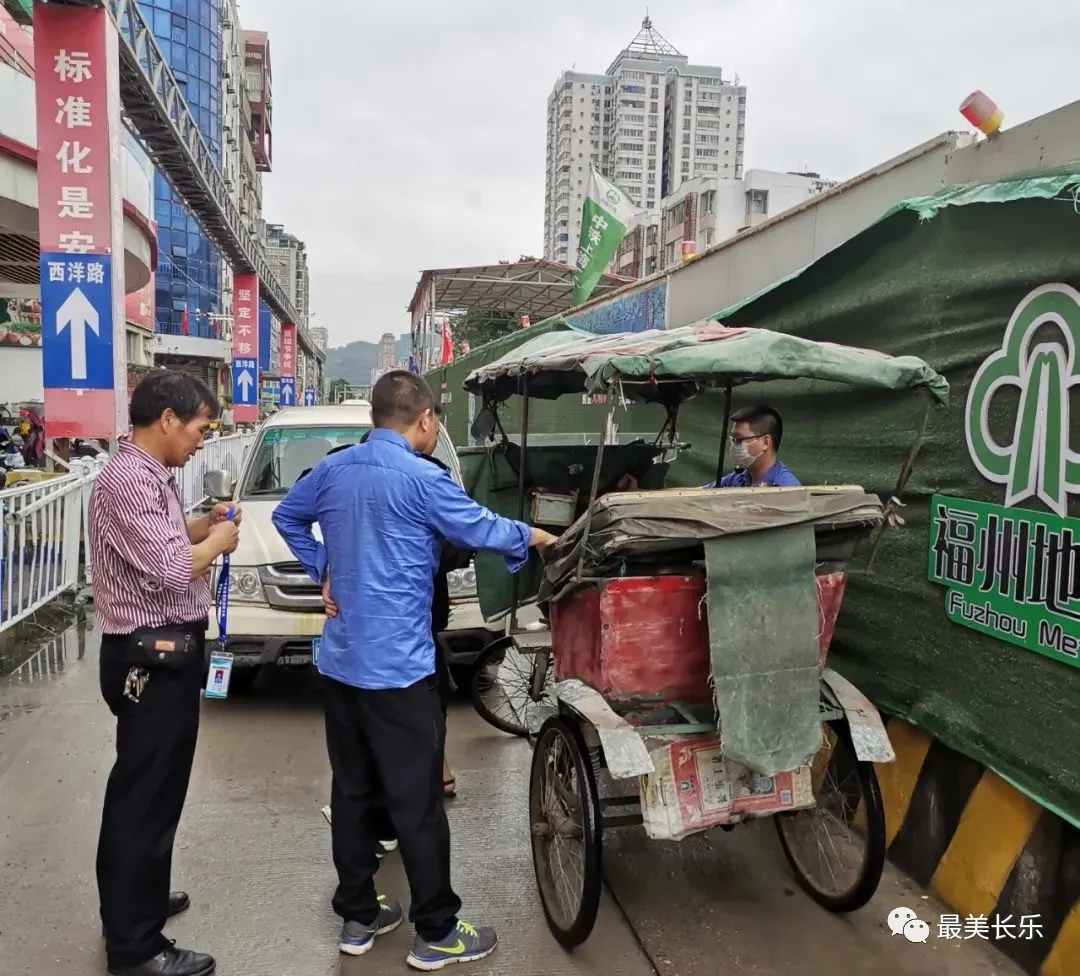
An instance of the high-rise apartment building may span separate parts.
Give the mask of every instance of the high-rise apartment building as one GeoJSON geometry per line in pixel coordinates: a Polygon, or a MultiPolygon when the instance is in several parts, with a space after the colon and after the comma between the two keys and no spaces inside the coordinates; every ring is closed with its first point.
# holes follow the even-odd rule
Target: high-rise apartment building
{"type": "Polygon", "coordinates": [[[564,72],[548,98],[545,203],[545,258],[566,264],[576,261],[582,207],[592,167],[621,187],[640,208],[652,209],[689,179],[706,176],[742,178],[745,135],[746,88],[724,78],[719,67],[694,65],[654,29],[648,16],[634,39],[620,52],[604,74],[564,72]]]}
{"type": "Polygon", "coordinates": [[[300,320],[297,325],[306,329],[309,315],[309,293],[310,287],[305,243],[285,230],[281,224],[267,224],[265,231],[265,253],[272,272],[289,291],[300,320]]]}
{"type": "Polygon", "coordinates": [[[397,337],[392,333],[383,333],[380,338],[377,349],[377,361],[376,366],[371,372],[371,381],[372,387],[382,375],[397,367],[397,337]]]}

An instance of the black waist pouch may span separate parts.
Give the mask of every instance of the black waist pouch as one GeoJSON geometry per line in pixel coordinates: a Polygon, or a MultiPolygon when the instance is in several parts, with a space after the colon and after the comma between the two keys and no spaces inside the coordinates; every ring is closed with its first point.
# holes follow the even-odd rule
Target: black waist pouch
{"type": "Polygon", "coordinates": [[[136,631],[127,637],[127,663],[131,666],[158,669],[180,670],[193,666],[199,655],[199,643],[196,635],[191,629],[175,626],[136,631]]]}

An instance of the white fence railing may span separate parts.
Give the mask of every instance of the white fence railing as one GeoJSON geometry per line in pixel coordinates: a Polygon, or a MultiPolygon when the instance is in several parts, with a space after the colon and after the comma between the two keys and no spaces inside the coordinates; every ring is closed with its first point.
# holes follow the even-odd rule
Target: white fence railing
{"type": "MultiPolygon", "coordinates": [[[[63,593],[74,590],[93,579],[88,550],[84,545],[87,533],[89,498],[97,473],[108,458],[104,454],[92,460],[72,461],[70,474],[0,491],[0,632],[25,619],[63,593]]],[[[190,511],[203,501],[203,476],[208,471],[224,469],[236,476],[255,434],[247,433],[212,440],[176,475],[185,509],[190,511]]]]}
{"type": "Polygon", "coordinates": [[[181,498],[185,508],[189,512],[204,501],[203,478],[208,471],[226,470],[237,479],[246,452],[254,442],[256,436],[254,432],[236,434],[207,441],[202,449],[176,475],[181,498]]]}

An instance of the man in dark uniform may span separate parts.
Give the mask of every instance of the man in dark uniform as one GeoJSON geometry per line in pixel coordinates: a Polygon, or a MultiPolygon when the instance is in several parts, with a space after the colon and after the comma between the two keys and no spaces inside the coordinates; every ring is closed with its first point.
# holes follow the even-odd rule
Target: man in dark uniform
{"type": "Polygon", "coordinates": [[[183,374],[161,370],[148,375],[134,390],[129,407],[132,429],[97,478],[88,509],[95,616],[101,631],[100,680],[102,695],[117,721],[116,759],[106,789],[97,857],[97,874],[109,976],[210,976],[216,966],[212,956],[176,948],[161,932],[167,918],[189,907],[188,895],[169,891],[174,838],[186,796],[198,731],[205,631],[210,604],[209,570],[217,558],[236,549],[240,510],[220,503],[206,516],[188,521],[172,472],[193,457],[218,409],[217,398],[204,384],[183,374]]]}

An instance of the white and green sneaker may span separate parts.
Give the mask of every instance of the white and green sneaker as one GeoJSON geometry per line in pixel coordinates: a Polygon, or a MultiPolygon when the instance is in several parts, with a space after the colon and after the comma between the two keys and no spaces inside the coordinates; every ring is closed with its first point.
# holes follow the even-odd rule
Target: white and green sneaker
{"type": "Polygon", "coordinates": [[[423,971],[435,971],[452,964],[478,961],[488,956],[497,948],[498,940],[495,930],[489,927],[475,927],[467,922],[459,921],[454,929],[444,938],[436,942],[427,942],[416,934],[406,961],[410,967],[423,971]]]}
{"type": "Polygon", "coordinates": [[[379,896],[379,913],[374,921],[367,925],[357,921],[344,921],[340,939],[340,952],[350,955],[363,955],[371,949],[377,936],[386,934],[397,928],[403,920],[403,911],[401,905],[396,902],[387,900],[385,896],[379,896]]]}

